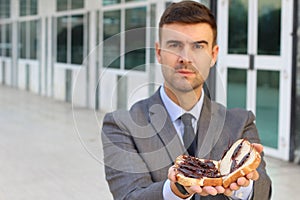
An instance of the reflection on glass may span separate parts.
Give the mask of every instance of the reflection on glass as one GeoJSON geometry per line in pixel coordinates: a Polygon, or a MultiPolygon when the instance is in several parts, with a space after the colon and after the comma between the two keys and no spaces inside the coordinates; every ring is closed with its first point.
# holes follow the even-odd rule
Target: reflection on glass
{"type": "Polygon", "coordinates": [[[261,138],[263,145],[274,148],[278,148],[278,136],[279,100],[279,71],[266,71],[258,70],[257,73],[257,86],[256,109],[256,122],[259,134],[261,138]]]}
{"type": "Polygon", "coordinates": [[[63,11],[68,9],[68,0],[56,0],[57,11],[63,11]]]}
{"type": "Polygon", "coordinates": [[[0,56],[4,56],[3,53],[4,55],[3,51],[5,50],[3,50],[5,45],[5,41],[2,40],[2,30],[4,33],[5,29],[4,31],[4,25],[1,25],[0,23],[0,56]]]}
{"type": "Polygon", "coordinates": [[[229,67],[228,71],[227,80],[227,107],[229,108],[233,108],[237,107],[242,108],[246,108],[247,87],[247,70],[243,69],[230,69],[229,67]]]}
{"type": "MultiPolygon", "coordinates": [[[[156,4],[152,4],[150,10],[151,8],[150,13],[151,15],[150,20],[150,24],[151,28],[150,33],[150,43],[152,47],[152,44],[155,44],[156,28],[156,4]]],[[[150,49],[150,63],[155,63],[155,49],[153,48],[154,49],[150,49]]]]}
{"type": "MultiPolygon", "coordinates": [[[[294,159],[299,159],[300,157],[299,153],[300,153],[300,117],[300,67],[299,62],[297,66],[296,83],[296,92],[295,113],[295,120],[294,118],[295,126],[295,138],[296,150],[297,154],[295,156],[297,157],[294,159]]],[[[298,53],[297,57],[299,60],[300,55],[298,53]]],[[[299,45],[299,41],[298,40],[298,45],[299,45]]],[[[300,164],[299,162],[298,160],[298,164],[300,164]]],[[[298,46],[298,51],[299,49],[299,47],[298,46]]]]}
{"type": "Polygon", "coordinates": [[[228,39],[228,53],[231,54],[247,54],[247,50],[248,30],[248,0],[230,0],[229,3],[229,25],[228,30],[229,28],[228,39]]]}
{"type": "Polygon", "coordinates": [[[11,56],[12,46],[11,39],[12,33],[11,24],[2,24],[4,25],[0,25],[0,56],[9,57],[11,56]]]}
{"type": "Polygon", "coordinates": [[[29,15],[36,15],[38,12],[38,0],[30,0],[30,8],[29,15]]]}
{"type": "Polygon", "coordinates": [[[6,24],[6,45],[4,51],[5,49],[4,54],[4,56],[11,57],[12,53],[12,25],[10,24],[6,24]]]}
{"type": "Polygon", "coordinates": [[[72,28],[71,31],[71,63],[74,64],[82,64],[83,58],[83,40],[84,36],[83,15],[75,15],[71,17],[71,23],[72,28]]]}
{"type": "Polygon", "coordinates": [[[1,0],[0,3],[0,20],[2,17],[2,19],[6,18],[10,18],[10,8],[11,8],[10,4],[10,0],[1,0]]]}
{"type": "Polygon", "coordinates": [[[146,7],[141,7],[139,8],[127,9],[126,11],[125,22],[125,31],[126,29],[125,38],[125,51],[127,52],[125,56],[125,69],[145,70],[145,64],[146,52],[145,48],[146,34],[146,7]]]}
{"type": "Polygon", "coordinates": [[[104,47],[103,50],[103,61],[104,67],[116,68],[120,69],[120,20],[120,10],[106,12],[104,12],[103,23],[104,47]]]}
{"type": "Polygon", "coordinates": [[[126,2],[135,2],[144,1],[146,0],[126,0],[126,2]]]}
{"type": "Polygon", "coordinates": [[[37,57],[38,36],[37,31],[37,23],[39,22],[35,21],[30,21],[30,31],[27,33],[30,33],[30,37],[29,42],[30,42],[29,47],[30,45],[29,49],[30,51],[29,53],[30,57],[28,58],[32,59],[36,59],[37,57]]]}
{"type": "Polygon", "coordinates": [[[19,9],[20,15],[21,16],[26,16],[27,14],[27,0],[21,0],[19,1],[20,5],[19,9]]]}
{"type": "Polygon", "coordinates": [[[269,55],[280,55],[280,42],[281,20],[281,0],[274,0],[270,1],[266,0],[262,0],[257,2],[259,7],[258,10],[259,19],[258,17],[258,54],[269,55]]]}
{"type": "Polygon", "coordinates": [[[19,34],[20,37],[19,42],[19,46],[18,44],[20,52],[20,54],[19,52],[20,58],[26,58],[26,26],[27,22],[20,22],[20,27],[19,25],[20,29],[19,34]]]}
{"type": "Polygon", "coordinates": [[[104,5],[109,5],[116,4],[121,2],[121,0],[103,0],[102,3],[104,5]]]}
{"type": "Polygon", "coordinates": [[[84,0],[72,0],[71,9],[77,9],[84,8],[84,0]]]}
{"type": "Polygon", "coordinates": [[[68,24],[68,17],[64,16],[65,17],[58,17],[57,20],[57,62],[61,62],[66,63],[67,61],[67,36],[68,28],[67,30],[68,24]]]}

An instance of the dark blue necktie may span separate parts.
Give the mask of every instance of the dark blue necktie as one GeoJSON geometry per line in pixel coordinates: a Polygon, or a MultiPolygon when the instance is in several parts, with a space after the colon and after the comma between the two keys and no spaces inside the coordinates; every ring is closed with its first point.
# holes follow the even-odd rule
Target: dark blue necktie
{"type": "Polygon", "coordinates": [[[184,125],[184,129],[183,140],[184,146],[187,151],[189,155],[194,156],[195,156],[196,148],[196,141],[195,136],[194,129],[192,125],[192,120],[193,116],[191,114],[187,113],[186,113],[181,116],[181,119],[184,125]]]}

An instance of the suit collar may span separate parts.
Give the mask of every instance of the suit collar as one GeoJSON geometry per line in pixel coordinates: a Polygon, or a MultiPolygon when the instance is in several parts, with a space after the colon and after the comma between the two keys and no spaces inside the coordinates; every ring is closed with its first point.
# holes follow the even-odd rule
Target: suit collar
{"type": "MultiPolygon", "coordinates": [[[[219,140],[226,140],[225,136],[221,134],[224,126],[225,121],[226,111],[225,107],[221,105],[211,101],[207,96],[204,96],[204,101],[198,124],[197,135],[198,133],[198,148],[196,156],[200,158],[209,158],[215,154],[222,154],[221,150],[214,148],[219,140]]],[[[176,131],[168,114],[163,104],[158,90],[153,96],[149,98],[149,119],[150,123],[166,147],[169,154],[171,160],[174,161],[178,155],[183,154],[185,150],[176,131]]]]}
{"type": "Polygon", "coordinates": [[[198,147],[196,156],[202,158],[210,158],[213,153],[217,150],[218,151],[215,147],[217,143],[220,139],[222,140],[224,136],[225,135],[221,134],[224,126],[225,121],[226,111],[225,107],[221,105],[211,101],[206,95],[205,97],[203,107],[198,124],[198,132],[197,130],[198,138],[198,147]]]}
{"type": "Polygon", "coordinates": [[[162,101],[158,90],[151,98],[150,96],[149,109],[149,116],[150,122],[152,126],[155,130],[158,135],[166,148],[169,154],[171,160],[173,161],[177,158],[176,157],[182,154],[183,154],[184,150],[183,146],[177,133],[168,114],[168,113],[164,106],[162,101]]]}

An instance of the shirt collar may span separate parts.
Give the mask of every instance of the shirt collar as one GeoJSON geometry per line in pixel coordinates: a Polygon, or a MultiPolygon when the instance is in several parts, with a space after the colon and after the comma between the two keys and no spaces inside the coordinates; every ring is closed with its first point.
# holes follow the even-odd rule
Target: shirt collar
{"type": "Polygon", "coordinates": [[[182,108],[173,102],[166,94],[163,86],[161,86],[160,89],[160,95],[165,106],[169,114],[172,121],[173,122],[178,119],[181,115],[185,113],[189,113],[193,115],[193,116],[198,122],[203,104],[204,98],[204,92],[202,88],[202,94],[200,98],[200,99],[191,110],[187,111],[182,108]]]}

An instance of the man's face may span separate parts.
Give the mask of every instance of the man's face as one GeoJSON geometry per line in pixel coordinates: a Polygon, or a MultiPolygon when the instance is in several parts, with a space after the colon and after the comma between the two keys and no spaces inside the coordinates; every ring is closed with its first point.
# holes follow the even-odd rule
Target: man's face
{"type": "Polygon", "coordinates": [[[206,23],[188,24],[174,23],[172,24],[167,24],[162,27],[161,34],[161,41],[156,44],[156,54],[158,61],[162,66],[162,71],[165,81],[165,86],[174,91],[183,92],[195,91],[200,91],[209,74],[209,69],[213,66],[216,61],[218,52],[218,46],[213,46],[213,32],[210,26],[206,23]]]}

